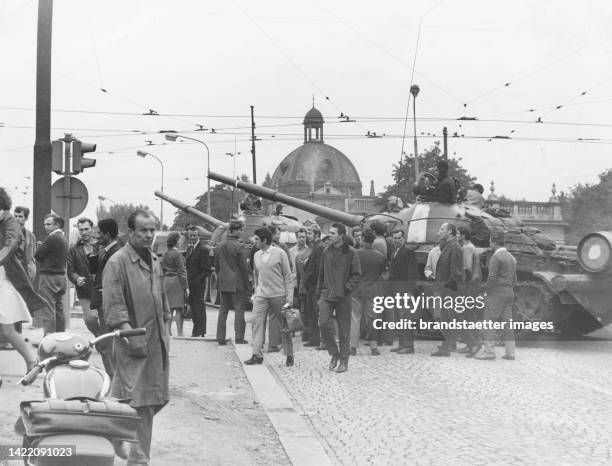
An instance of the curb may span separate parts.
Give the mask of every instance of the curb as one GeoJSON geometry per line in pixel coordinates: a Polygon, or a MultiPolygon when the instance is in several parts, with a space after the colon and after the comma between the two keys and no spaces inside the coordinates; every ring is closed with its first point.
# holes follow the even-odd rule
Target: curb
{"type": "Polygon", "coordinates": [[[252,388],[273,425],[279,437],[281,443],[292,464],[296,466],[331,466],[336,464],[328,455],[318,436],[313,430],[311,424],[306,421],[293,404],[282,387],[278,383],[267,364],[250,366],[246,366],[243,361],[251,356],[251,345],[240,345],[234,347],[234,352],[241,362],[243,369],[252,388]]]}

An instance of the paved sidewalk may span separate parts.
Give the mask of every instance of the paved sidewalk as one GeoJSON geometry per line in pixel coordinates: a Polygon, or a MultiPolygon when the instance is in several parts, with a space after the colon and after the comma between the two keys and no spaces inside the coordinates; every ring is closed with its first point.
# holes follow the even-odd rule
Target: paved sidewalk
{"type": "MultiPolygon", "coordinates": [[[[171,372],[170,377],[171,402],[155,417],[151,465],[174,466],[178,464],[191,465],[225,465],[229,464],[246,465],[291,465],[290,461],[271,422],[246,377],[232,345],[223,346],[201,339],[175,339],[171,340],[170,355],[171,372]]],[[[25,371],[25,364],[15,351],[0,351],[0,372],[5,382],[0,389],[0,442],[21,445],[21,438],[14,433],[13,426],[17,418],[20,400],[42,399],[42,375],[30,388],[16,384],[25,371]]],[[[72,331],[88,334],[81,318],[71,318],[72,331]]],[[[39,340],[42,336],[42,330],[25,328],[24,332],[28,337],[39,340]]],[[[216,310],[210,309],[209,334],[216,326],[216,310]]],[[[99,355],[94,352],[89,361],[98,367],[103,367],[99,355]]],[[[186,334],[190,334],[192,323],[186,322],[186,334]]],[[[11,466],[24,463],[17,461],[11,461],[11,466]]],[[[126,463],[117,459],[115,464],[122,465],[126,463]]]]}

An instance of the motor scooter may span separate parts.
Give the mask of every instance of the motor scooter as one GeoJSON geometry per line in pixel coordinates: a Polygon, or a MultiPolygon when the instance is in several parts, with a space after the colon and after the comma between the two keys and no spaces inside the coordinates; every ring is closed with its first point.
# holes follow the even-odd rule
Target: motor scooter
{"type": "Polygon", "coordinates": [[[146,334],[145,328],[119,330],[102,335],[90,341],[77,333],[61,332],[48,334],[41,341],[38,348],[39,362],[19,381],[23,385],[31,385],[41,371],[45,371],[43,385],[45,400],[22,402],[20,406],[21,416],[15,426],[16,432],[23,436],[23,447],[20,453],[26,465],[49,466],[75,466],[79,465],[106,466],[113,465],[116,454],[125,458],[121,447],[123,441],[136,442],[136,430],[139,420],[136,410],[127,404],[107,398],[110,391],[110,379],[104,370],[92,366],[88,361],[95,345],[108,338],[128,338],[146,334]]]}

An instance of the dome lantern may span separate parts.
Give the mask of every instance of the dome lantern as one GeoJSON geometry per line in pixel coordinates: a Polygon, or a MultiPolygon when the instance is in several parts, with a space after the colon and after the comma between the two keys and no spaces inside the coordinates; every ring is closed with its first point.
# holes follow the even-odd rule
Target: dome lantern
{"type": "Polygon", "coordinates": [[[313,106],[308,112],[305,116],[303,123],[304,127],[304,143],[311,142],[319,143],[323,143],[323,126],[324,120],[321,112],[316,109],[313,103],[313,106]]]}

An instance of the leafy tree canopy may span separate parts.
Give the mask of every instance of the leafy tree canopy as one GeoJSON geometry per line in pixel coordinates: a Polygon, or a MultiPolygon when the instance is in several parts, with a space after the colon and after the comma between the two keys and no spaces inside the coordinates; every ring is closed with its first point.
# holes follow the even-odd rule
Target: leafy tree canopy
{"type": "Polygon", "coordinates": [[[612,168],[599,175],[599,182],[592,184],[579,184],[570,189],[569,195],[562,195],[560,198],[564,220],[569,223],[566,233],[566,240],[568,244],[577,244],[582,237],[590,232],[604,230],[612,230],[612,168]]]}
{"type": "MultiPolygon", "coordinates": [[[[211,187],[211,216],[224,222],[230,221],[232,214],[237,215],[241,212],[238,207],[239,203],[244,199],[245,195],[243,191],[239,189],[235,189],[225,184],[220,183],[211,187]]],[[[188,224],[201,226],[210,230],[212,226],[202,219],[178,209],[175,214],[174,220],[172,228],[180,230],[184,229],[188,224]]],[[[208,198],[206,193],[197,197],[195,205],[191,204],[193,207],[202,212],[207,213],[208,198]]],[[[249,177],[243,174],[240,178],[243,181],[249,181],[249,177]]]]}
{"type": "Polygon", "coordinates": [[[158,217],[150,210],[148,206],[143,205],[123,204],[114,204],[108,209],[101,205],[97,208],[97,216],[98,220],[109,218],[114,219],[117,223],[121,233],[127,233],[127,220],[130,214],[135,210],[140,209],[149,211],[156,221],[156,227],[159,228],[160,226],[158,217]]]}
{"type": "MultiPolygon", "coordinates": [[[[404,204],[415,202],[415,197],[412,191],[415,181],[415,165],[414,158],[404,155],[401,164],[394,164],[392,174],[396,184],[385,186],[385,191],[381,194],[382,198],[380,202],[380,206],[386,206],[388,200],[390,196],[398,196],[403,200],[404,204]]],[[[437,175],[437,170],[436,165],[438,161],[443,160],[443,154],[440,148],[440,142],[435,142],[433,146],[419,155],[419,173],[429,172],[435,176],[437,175]]],[[[447,160],[449,164],[449,175],[457,178],[462,187],[468,187],[472,185],[477,178],[472,176],[460,164],[462,158],[450,158],[447,160]]]]}

